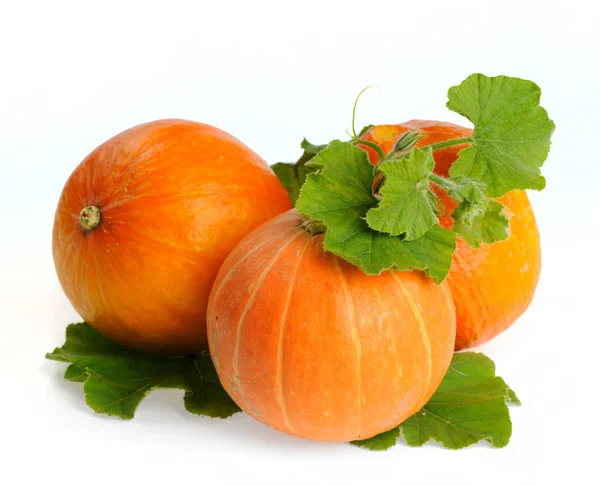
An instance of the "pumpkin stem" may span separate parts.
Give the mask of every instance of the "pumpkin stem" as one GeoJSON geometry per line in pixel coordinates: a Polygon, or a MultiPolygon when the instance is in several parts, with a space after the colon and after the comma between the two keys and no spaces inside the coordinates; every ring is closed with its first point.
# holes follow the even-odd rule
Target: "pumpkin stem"
{"type": "Polygon", "coordinates": [[[80,211],[79,221],[82,228],[87,231],[90,231],[94,229],[100,224],[101,220],[101,214],[100,209],[96,206],[92,205],[84,208],[80,211]]]}
{"type": "Polygon", "coordinates": [[[302,223],[301,227],[311,234],[311,236],[315,236],[322,233],[326,232],[326,227],[323,222],[311,219],[307,219],[302,223]]]}

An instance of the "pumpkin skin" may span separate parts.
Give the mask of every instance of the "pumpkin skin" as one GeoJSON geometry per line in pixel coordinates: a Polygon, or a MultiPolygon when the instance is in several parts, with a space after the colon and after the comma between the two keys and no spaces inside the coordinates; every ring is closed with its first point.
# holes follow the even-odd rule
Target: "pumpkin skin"
{"type": "Polygon", "coordinates": [[[273,172],[261,158],[233,136],[208,125],[182,120],[160,120],[134,127],[117,135],[101,145],[85,158],[68,179],[60,197],[53,227],[53,256],[60,283],[75,310],[97,331],[126,347],[157,354],[185,354],[195,352],[207,346],[205,319],[209,293],[220,266],[231,249],[249,232],[267,220],[291,207],[289,198],[273,172]],[[91,205],[98,207],[101,214],[100,224],[92,230],[84,230],[80,223],[80,210],[91,205]]]}
{"type": "Polygon", "coordinates": [[[210,352],[222,385],[240,407],[254,418],[284,433],[320,441],[347,441],[368,438],[396,426],[422,407],[438,387],[449,366],[453,352],[455,329],[455,313],[451,295],[446,282],[439,286],[420,272],[385,272],[378,276],[367,276],[358,268],[323,250],[323,235],[312,236],[300,227],[303,219],[294,209],[269,221],[242,240],[227,258],[220,270],[210,297],[207,324],[210,352]]]}
{"type": "MultiPolygon", "coordinates": [[[[457,247],[447,281],[452,292],[456,308],[457,324],[455,349],[459,350],[483,344],[508,328],[528,307],[532,301],[541,271],[541,258],[540,237],[532,207],[525,192],[516,190],[497,199],[506,206],[506,215],[510,221],[509,238],[490,245],[484,244],[478,249],[471,248],[462,238],[457,238],[457,247]]],[[[451,123],[423,120],[413,120],[399,125],[383,125],[371,128],[362,138],[377,143],[387,155],[392,149],[399,137],[408,130],[415,129],[425,136],[417,143],[417,147],[451,139],[471,136],[472,130],[451,123]]],[[[438,150],[433,153],[435,161],[435,173],[446,176],[459,151],[468,145],[458,145],[438,150]]],[[[439,221],[447,229],[452,227],[453,221],[450,214],[457,204],[440,189],[435,190],[447,209],[439,221]]],[[[372,148],[361,146],[367,151],[372,162],[376,163],[378,155],[372,148]]]]}

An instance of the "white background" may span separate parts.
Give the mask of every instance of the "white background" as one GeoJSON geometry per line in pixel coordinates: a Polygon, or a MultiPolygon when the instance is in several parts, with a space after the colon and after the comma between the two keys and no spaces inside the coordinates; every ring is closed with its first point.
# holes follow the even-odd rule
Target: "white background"
{"type": "Polygon", "coordinates": [[[598,435],[599,239],[598,223],[600,96],[598,12],[594,1],[440,1],[248,2],[0,1],[0,361],[0,484],[37,483],[95,485],[124,484],[461,484],[598,484],[596,443],[598,435]],[[473,72],[512,75],[534,80],[543,88],[542,102],[557,125],[550,156],[544,168],[548,190],[531,195],[542,236],[544,269],[535,299],[529,310],[510,330],[480,349],[495,360],[499,373],[516,391],[524,405],[511,410],[515,432],[508,447],[499,451],[482,444],[455,453],[431,444],[416,450],[400,444],[387,452],[375,453],[342,444],[321,444],[284,436],[240,414],[224,422],[186,414],[179,391],[153,391],[130,423],[95,415],[84,404],[81,385],[62,381],[63,364],[43,360],[44,354],[63,342],[65,325],[78,319],[60,290],[53,268],[50,239],[53,215],[63,183],[79,161],[102,141],[134,124],[165,117],[181,117],[213,124],[234,134],[270,162],[296,159],[303,135],[318,143],[345,135],[355,94],[366,85],[377,84],[381,90],[368,92],[359,105],[358,125],[429,118],[460,122],[460,117],[445,110],[446,90],[473,72]]]}

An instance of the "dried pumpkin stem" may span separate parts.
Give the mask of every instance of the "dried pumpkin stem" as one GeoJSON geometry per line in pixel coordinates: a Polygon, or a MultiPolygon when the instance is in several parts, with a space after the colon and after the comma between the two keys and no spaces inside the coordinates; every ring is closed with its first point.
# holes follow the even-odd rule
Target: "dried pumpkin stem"
{"type": "Polygon", "coordinates": [[[101,220],[101,214],[100,209],[96,206],[92,205],[86,207],[81,210],[79,217],[79,222],[82,228],[87,231],[90,231],[94,229],[100,224],[101,220]]]}
{"type": "Polygon", "coordinates": [[[307,219],[302,223],[301,227],[311,234],[311,236],[315,236],[322,233],[326,232],[326,227],[323,222],[311,219],[307,219]]]}

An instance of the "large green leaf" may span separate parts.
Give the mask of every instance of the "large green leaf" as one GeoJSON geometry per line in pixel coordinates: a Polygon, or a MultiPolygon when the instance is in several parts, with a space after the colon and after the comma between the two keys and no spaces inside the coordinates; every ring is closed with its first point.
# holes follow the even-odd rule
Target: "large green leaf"
{"type": "Polygon", "coordinates": [[[464,175],[485,182],[489,197],[499,197],[514,189],[533,189],[542,190],[545,186],[545,178],[540,174],[540,169],[548,154],[550,147],[550,138],[555,128],[545,109],[539,106],[541,90],[535,83],[522,79],[503,76],[489,77],[479,74],[472,74],[459,85],[448,89],[448,108],[468,118],[474,125],[471,146],[461,151],[457,161],[451,166],[450,176],[464,175]]]}
{"type": "Polygon", "coordinates": [[[207,353],[196,356],[170,358],[153,356],[138,352],[128,350],[104,337],[85,323],[68,325],[65,344],[45,356],[49,359],[71,363],[64,375],[66,380],[84,382],[84,390],[87,404],[96,412],[128,419],[132,419],[139,404],[151,390],[158,388],[173,388],[185,390],[184,403],[187,410],[195,414],[225,418],[239,411],[237,406],[222,388],[210,357],[207,353]]]}

